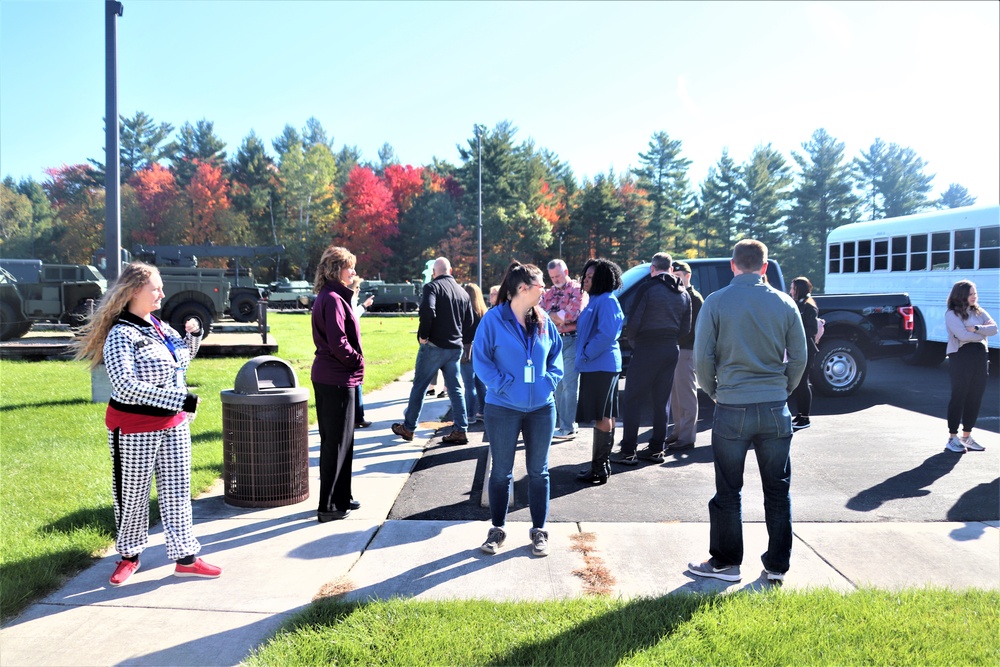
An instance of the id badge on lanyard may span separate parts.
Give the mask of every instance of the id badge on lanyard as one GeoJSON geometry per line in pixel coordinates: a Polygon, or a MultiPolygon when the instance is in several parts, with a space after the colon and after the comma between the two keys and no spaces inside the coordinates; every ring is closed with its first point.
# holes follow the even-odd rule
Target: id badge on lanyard
{"type": "Polygon", "coordinates": [[[535,382],[535,370],[530,360],[529,361],[524,368],[524,382],[527,384],[531,384],[535,382]]]}

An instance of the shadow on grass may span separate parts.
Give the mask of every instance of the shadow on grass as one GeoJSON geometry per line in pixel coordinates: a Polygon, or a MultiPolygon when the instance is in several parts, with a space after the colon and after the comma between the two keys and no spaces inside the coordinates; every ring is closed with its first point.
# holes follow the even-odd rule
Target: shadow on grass
{"type": "Polygon", "coordinates": [[[554,637],[513,647],[505,653],[494,658],[488,665],[583,664],[593,667],[617,665],[628,656],[648,649],[656,645],[690,619],[703,607],[713,603],[715,597],[696,594],[683,594],[652,598],[639,598],[570,628],[554,637]]]}
{"type": "Polygon", "coordinates": [[[34,409],[46,407],[68,406],[75,405],[91,405],[92,401],[82,398],[68,399],[15,404],[0,406],[0,412],[8,412],[23,409],[34,409]]]}

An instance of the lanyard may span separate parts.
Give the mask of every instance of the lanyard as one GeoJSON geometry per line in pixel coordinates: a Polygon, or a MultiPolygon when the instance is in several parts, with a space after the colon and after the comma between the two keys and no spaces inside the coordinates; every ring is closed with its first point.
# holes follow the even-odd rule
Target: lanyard
{"type": "MultiPolygon", "coordinates": [[[[515,335],[521,342],[524,347],[527,354],[527,366],[533,366],[532,356],[533,348],[535,341],[535,337],[528,332],[527,328],[522,328],[515,318],[514,321],[514,326],[517,331],[515,335]]],[[[505,323],[508,321],[504,318],[505,323]]]]}
{"type": "Polygon", "coordinates": [[[160,322],[155,317],[151,315],[150,318],[155,329],[170,352],[175,361],[178,361],[176,350],[176,348],[172,341],[166,336],[164,334],[160,327],[160,322]]]}

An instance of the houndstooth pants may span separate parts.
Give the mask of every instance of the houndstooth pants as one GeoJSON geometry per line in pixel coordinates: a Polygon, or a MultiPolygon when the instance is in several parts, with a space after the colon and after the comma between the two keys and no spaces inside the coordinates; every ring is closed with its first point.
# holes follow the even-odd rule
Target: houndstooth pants
{"type": "Polygon", "coordinates": [[[149,512],[152,477],[155,472],[159,506],[164,528],[167,557],[174,561],[200,552],[200,545],[193,533],[190,487],[191,453],[191,439],[188,423],[178,426],[160,431],[134,434],[122,434],[119,428],[109,432],[109,444],[113,466],[114,509],[117,527],[116,548],[121,555],[128,557],[138,556],[146,547],[148,542],[149,512]]]}

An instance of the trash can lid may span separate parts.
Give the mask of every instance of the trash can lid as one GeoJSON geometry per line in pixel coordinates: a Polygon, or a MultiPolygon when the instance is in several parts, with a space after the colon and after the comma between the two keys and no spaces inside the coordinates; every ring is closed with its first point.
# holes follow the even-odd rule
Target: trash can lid
{"type": "Polygon", "coordinates": [[[289,363],[277,357],[266,355],[262,355],[254,358],[244,364],[237,374],[234,385],[234,392],[242,394],[258,394],[279,389],[294,388],[298,387],[297,376],[289,363]]]}

